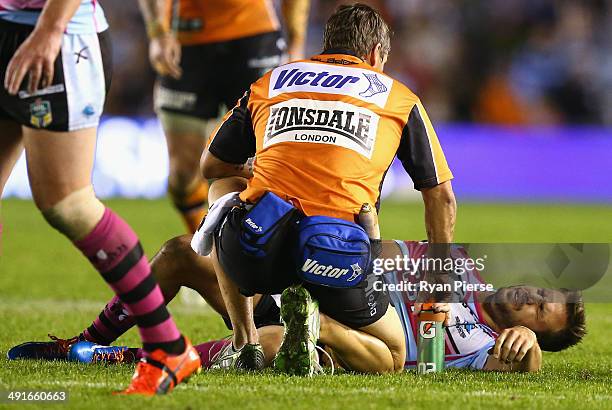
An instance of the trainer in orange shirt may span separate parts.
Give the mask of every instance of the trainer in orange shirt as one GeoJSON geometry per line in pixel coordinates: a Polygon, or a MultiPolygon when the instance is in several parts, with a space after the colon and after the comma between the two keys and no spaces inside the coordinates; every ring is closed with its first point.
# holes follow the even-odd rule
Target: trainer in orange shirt
{"type": "MultiPolygon", "coordinates": [[[[396,155],[400,160],[424,198],[427,235],[431,242],[452,243],[456,204],[450,182],[452,176],[432,125],[419,99],[406,87],[382,72],[390,47],[389,29],[379,13],[366,5],[342,6],[327,22],[324,37],[324,52],[309,59],[286,64],[271,71],[252,85],[213,135],[202,162],[203,174],[208,178],[244,176],[249,178],[248,188],[239,195],[245,203],[254,203],[268,190],[293,204],[306,215],[321,215],[353,221],[363,203],[378,204],[383,178],[396,155]],[[247,160],[254,155],[255,160],[250,174],[247,160]]],[[[319,304],[320,311],[349,327],[362,330],[379,338],[387,345],[399,369],[403,366],[403,336],[395,331],[399,320],[393,309],[388,310],[389,301],[386,293],[373,291],[374,275],[369,275],[357,287],[337,288],[303,283],[305,287],[319,304]]],[[[244,293],[252,292],[242,284],[258,280],[252,264],[244,263],[240,251],[233,251],[231,238],[239,238],[240,224],[230,220],[231,213],[217,235],[213,257],[218,278],[234,329],[234,350],[258,343],[249,299],[241,295],[236,282],[244,293]]],[[[286,260],[275,259],[276,272],[266,272],[266,284],[288,286],[296,282],[288,268],[291,264],[290,237],[286,237],[286,260]]],[[[250,288],[256,292],[265,292],[263,288],[250,288]]]]}

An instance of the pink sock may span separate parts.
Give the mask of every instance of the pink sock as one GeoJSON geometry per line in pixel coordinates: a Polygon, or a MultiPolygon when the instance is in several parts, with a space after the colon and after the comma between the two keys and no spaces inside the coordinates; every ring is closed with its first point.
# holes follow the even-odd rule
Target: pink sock
{"type": "Polygon", "coordinates": [[[109,345],[126,332],[136,323],[133,316],[132,317],[116,295],[106,305],[104,309],[89,327],[82,332],[85,339],[102,345],[109,345]]]}
{"type": "MultiPolygon", "coordinates": [[[[151,351],[157,348],[161,348],[171,353],[180,353],[184,343],[180,333],[166,308],[162,294],[156,282],[150,273],[150,267],[136,235],[124,220],[107,208],[102,218],[93,230],[84,238],[74,243],[101,274],[117,295],[134,319],[137,325],[146,350],[151,351]]],[[[106,336],[112,336],[112,329],[108,329],[106,336]]],[[[101,319],[100,324],[105,325],[101,319]]]]}

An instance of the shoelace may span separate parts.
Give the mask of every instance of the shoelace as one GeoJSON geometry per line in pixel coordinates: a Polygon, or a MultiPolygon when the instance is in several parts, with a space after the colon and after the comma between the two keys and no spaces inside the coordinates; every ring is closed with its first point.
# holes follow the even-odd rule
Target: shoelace
{"type": "MultiPolygon", "coordinates": [[[[330,354],[323,348],[317,345],[315,345],[316,349],[320,350],[328,359],[330,363],[331,367],[331,375],[334,375],[335,369],[334,363],[332,358],[330,354]]],[[[323,373],[324,375],[325,371],[324,368],[318,363],[317,364],[316,368],[315,366],[316,373],[323,373]]]]}
{"type": "Polygon", "coordinates": [[[95,353],[92,358],[92,362],[95,363],[99,362],[122,363],[125,358],[125,354],[129,349],[126,347],[120,350],[112,352],[95,353]]]}
{"type": "Polygon", "coordinates": [[[49,353],[53,354],[62,355],[67,354],[70,346],[78,341],[78,337],[74,337],[69,339],[61,339],[53,335],[49,334],[48,333],[48,337],[56,343],[47,346],[49,353]]]}

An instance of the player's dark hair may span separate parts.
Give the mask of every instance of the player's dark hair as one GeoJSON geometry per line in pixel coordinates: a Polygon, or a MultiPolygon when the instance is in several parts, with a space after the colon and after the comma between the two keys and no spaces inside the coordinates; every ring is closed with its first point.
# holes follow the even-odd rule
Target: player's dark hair
{"type": "Polygon", "coordinates": [[[328,20],[325,27],[323,44],[324,50],[335,49],[346,49],[354,52],[360,57],[368,55],[375,46],[379,43],[381,44],[381,58],[387,55],[390,50],[390,42],[391,32],[387,24],[378,11],[364,4],[356,3],[351,5],[340,5],[336,11],[328,20]]]}
{"type": "Polygon", "coordinates": [[[586,319],[583,299],[579,291],[562,289],[566,296],[566,312],[567,324],[563,330],[555,332],[535,332],[541,349],[545,351],[557,352],[568,348],[579,343],[586,334],[586,319]]]}

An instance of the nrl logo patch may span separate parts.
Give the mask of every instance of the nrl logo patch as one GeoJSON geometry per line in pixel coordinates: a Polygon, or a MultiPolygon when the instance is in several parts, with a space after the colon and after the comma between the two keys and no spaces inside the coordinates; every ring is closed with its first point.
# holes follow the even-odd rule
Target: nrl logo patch
{"type": "Polygon", "coordinates": [[[51,124],[53,120],[52,112],[51,108],[51,104],[48,100],[43,100],[39,98],[34,101],[30,106],[30,122],[34,127],[39,128],[44,128],[51,124]]]}

